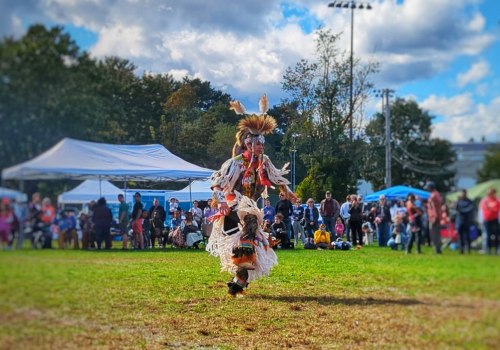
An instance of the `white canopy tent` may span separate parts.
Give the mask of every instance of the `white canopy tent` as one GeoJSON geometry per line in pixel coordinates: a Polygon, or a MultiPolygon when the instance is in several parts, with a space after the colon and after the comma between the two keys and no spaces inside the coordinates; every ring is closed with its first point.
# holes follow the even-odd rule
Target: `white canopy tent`
{"type": "Polygon", "coordinates": [[[0,198],[9,198],[15,200],[19,202],[27,202],[27,195],[24,193],[18,191],[3,187],[0,187],[0,198]]]}
{"type": "Polygon", "coordinates": [[[170,198],[175,198],[182,202],[190,202],[193,200],[206,200],[212,197],[211,182],[209,179],[204,181],[194,181],[188,186],[181,190],[169,193],[170,198]]]}
{"type": "Polygon", "coordinates": [[[2,170],[2,179],[7,180],[33,180],[56,179],[95,179],[149,181],[191,181],[197,179],[207,179],[213,171],[190,163],[173,154],[160,144],[142,145],[116,145],[83,141],[65,138],[50,149],[38,156],[26,162],[2,170]]]}
{"type": "Polygon", "coordinates": [[[107,180],[100,181],[96,180],[86,180],[71,190],[63,193],[58,196],[58,204],[84,204],[88,203],[92,200],[97,200],[102,197],[106,198],[107,203],[119,203],[117,198],[118,194],[124,194],[124,191],[115,186],[107,180]]]}

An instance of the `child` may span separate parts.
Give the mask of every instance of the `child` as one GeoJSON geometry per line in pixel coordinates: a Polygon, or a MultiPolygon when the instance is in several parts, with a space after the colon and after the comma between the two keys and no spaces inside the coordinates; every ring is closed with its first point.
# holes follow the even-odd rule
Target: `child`
{"type": "Polygon", "coordinates": [[[340,216],[336,220],[335,229],[335,233],[337,238],[342,238],[345,228],[345,227],[340,216]]]}
{"type": "Polygon", "coordinates": [[[392,224],[390,229],[392,234],[392,236],[389,240],[387,244],[390,247],[394,250],[398,250],[400,245],[403,250],[404,250],[405,246],[405,237],[406,228],[402,221],[402,217],[398,214],[395,218],[395,222],[392,224]]]}
{"type": "Polygon", "coordinates": [[[373,242],[373,238],[374,232],[373,230],[370,222],[364,222],[362,226],[363,238],[364,244],[367,245],[372,244],[373,242]]]}

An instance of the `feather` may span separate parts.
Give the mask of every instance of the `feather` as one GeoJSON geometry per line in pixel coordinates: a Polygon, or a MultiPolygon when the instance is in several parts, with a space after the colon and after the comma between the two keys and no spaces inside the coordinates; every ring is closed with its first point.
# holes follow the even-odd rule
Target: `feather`
{"type": "Polygon", "coordinates": [[[245,114],[245,108],[243,104],[239,101],[237,101],[239,100],[229,101],[230,107],[229,109],[234,111],[236,114],[240,115],[245,114]]]}
{"type": "Polygon", "coordinates": [[[259,109],[261,114],[266,114],[269,109],[269,102],[265,93],[260,99],[259,102],[259,109]]]}
{"type": "Polygon", "coordinates": [[[266,135],[272,133],[276,126],[276,121],[273,117],[266,115],[259,115],[261,116],[254,115],[250,115],[239,121],[238,130],[242,131],[242,137],[245,131],[249,132],[253,134],[266,135]]]}

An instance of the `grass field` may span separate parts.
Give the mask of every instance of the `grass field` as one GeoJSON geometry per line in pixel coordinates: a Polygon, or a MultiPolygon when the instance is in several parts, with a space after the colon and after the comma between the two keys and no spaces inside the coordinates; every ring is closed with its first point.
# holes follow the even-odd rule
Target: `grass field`
{"type": "Polygon", "coordinates": [[[500,342],[500,257],[478,255],[462,256],[448,250],[441,256],[434,255],[428,247],[422,255],[409,255],[376,247],[366,247],[356,251],[309,251],[298,249],[278,252],[279,262],[270,276],[251,284],[244,299],[235,299],[227,296],[225,285],[229,275],[219,272],[218,260],[201,250],[131,251],[36,251],[28,250],[0,252],[0,349],[295,349],[498,349],[500,342]]]}

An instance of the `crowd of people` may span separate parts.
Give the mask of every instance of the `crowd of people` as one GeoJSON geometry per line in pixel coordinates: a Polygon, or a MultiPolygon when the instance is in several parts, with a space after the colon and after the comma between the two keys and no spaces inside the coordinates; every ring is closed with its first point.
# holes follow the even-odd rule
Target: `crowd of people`
{"type": "MultiPolygon", "coordinates": [[[[500,254],[499,237],[499,224],[500,202],[493,188],[476,206],[463,189],[456,203],[448,207],[431,182],[428,187],[432,194],[426,201],[410,193],[405,200],[390,202],[382,195],[376,203],[364,203],[360,195],[348,195],[341,205],[328,190],[318,206],[312,197],[303,204],[300,197],[292,201],[282,193],[274,206],[267,197],[262,208],[263,221],[262,228],[271,236],[273,249],[289,249],[299,246],[309,249],[360,249],[363,245],[376,243],[380,246],[412,253],[421,253],[423,245],[433,246],[437,254],[442,254],[443,232],[449,232],[447,243],[454,243],[461,254],[470,253],[473,241],[477,236],[481,242],[481,252],[500,254]]],[[[0,249],[22,248],[25,239],[30,239],[32,248],[52,248],[53,236],[57,234],[57,246],[62,249],[111,249],[113,234],[121,236],[121,249],[135,249],[164,248],[168,245],[179,248],[196,248],[205,243],[211,232],[212,224],[210,218],[218,213],[217,205],[212,205],[212,198],[202,203],[195,200],[189,210],[183,210],[175,198],[171,199],[167,211],[156,198],[150,208],[145,208],[141,200],[141,194],[136,192],[132,208],[126,203],[123,195],[118,195],[119,207],[118,218],[115,222],[104,198],[89,203],[87,208],[77,215],[74,209],[57,211],[49,198],[41,198],[40,193],[34,193],[31,202],[27,204],[4,198],[0,200],[0,249]]]]}

